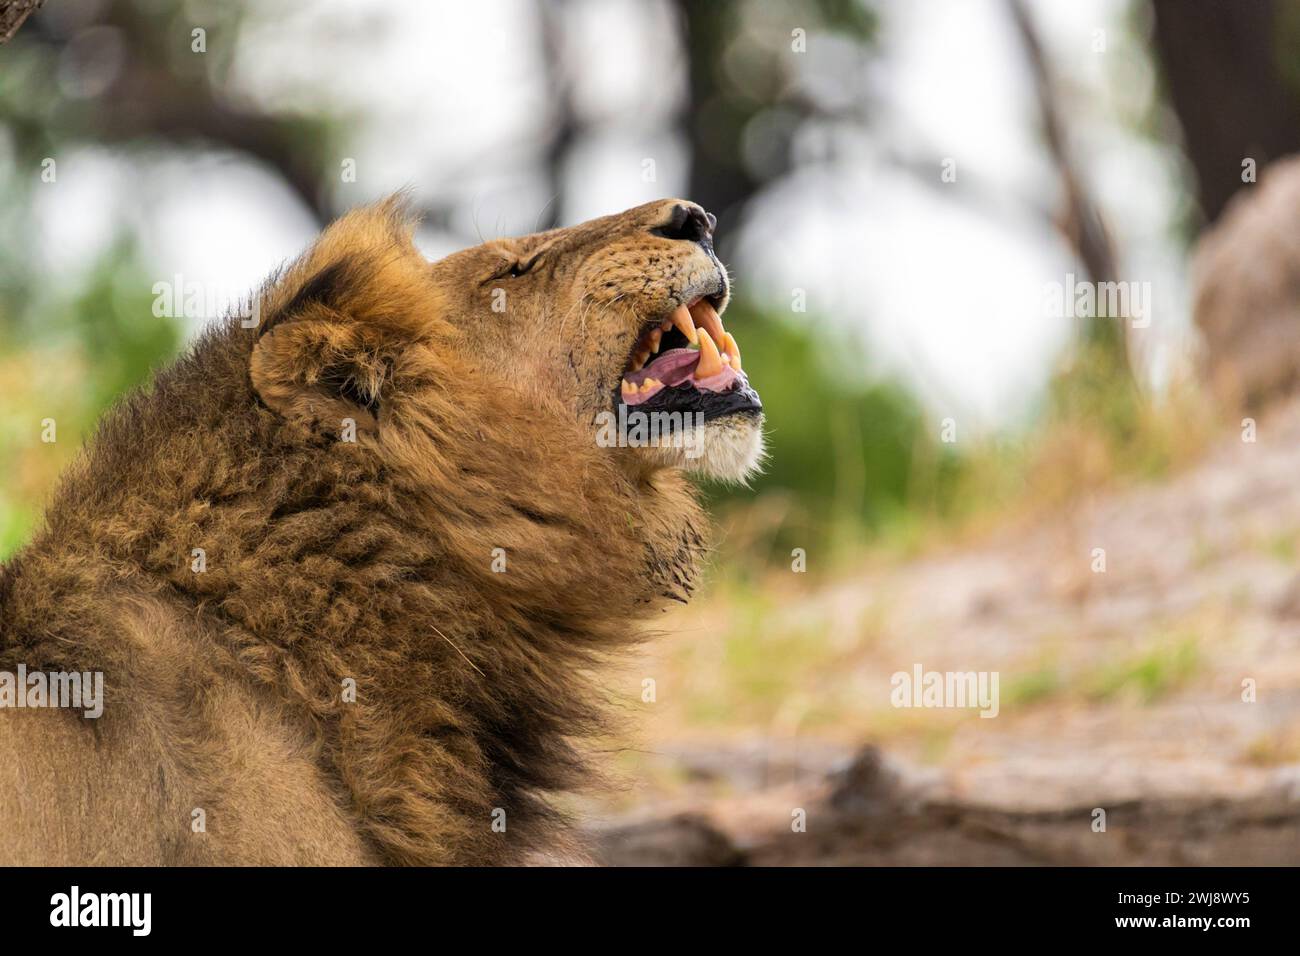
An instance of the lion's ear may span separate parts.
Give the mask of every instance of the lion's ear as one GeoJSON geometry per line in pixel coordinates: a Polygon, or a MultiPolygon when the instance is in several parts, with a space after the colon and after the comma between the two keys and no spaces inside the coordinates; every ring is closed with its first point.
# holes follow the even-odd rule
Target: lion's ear
{"type": "Polygon", "coordinates": [[[381,204],[356,210],[331,225],[307,253],[259,296],[260,319],[250,361],[252,386],[265,404],[286,417],[333,431],[343,419],[353,419],[359,431],[377,428],[395,363],[405,348],[428,333],[436,311],[428,266],[411,241],[412,224],[400,196],[381,204]]]}
{"type": "Polygon", "coordinates": [[[335,432],[351,420],[360,432],[376,430],[392,375],[395,358],[391,342],[384,341],[378,330],[354,323],[307,318],[277,324],[258,339],[250,359],[250,376],[254,389],[266,405],[283,416],[311,427],[335,432]]]}

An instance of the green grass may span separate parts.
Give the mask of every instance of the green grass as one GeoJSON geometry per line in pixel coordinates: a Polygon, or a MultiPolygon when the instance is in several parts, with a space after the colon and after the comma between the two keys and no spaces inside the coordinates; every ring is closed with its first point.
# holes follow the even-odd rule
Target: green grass
{"type": "Polygon", "coordinates": [[[1265,544],[1265,552],[1286,564],[1291,565],[1296,564],[1298,551],[1297,542],[1297,535],[1295,531],[1278,532],[1269,537],[1265,544]]]}
{"type": "Polygon", "coordinates": [[[1057,696],[1067,690],[1067,686],[1058,667],[1051,664],[1045,664],[1027,672],[1016,675],[1006,685],[1000,696],[1004,707],[1016,709],[1027,707],[1057,696]]]}
{"type": "Polygon", "coordinates": [[[1093,701],[1103,701],[1132,695],[1145,704],[1153,702],[1184,685],[1199,669],[1201,662],[1197,641],[1192,636],[1164,644],[1129,658],[1101,666],[1085,678],[1082,685],[1085,695],[1093,701]]]}

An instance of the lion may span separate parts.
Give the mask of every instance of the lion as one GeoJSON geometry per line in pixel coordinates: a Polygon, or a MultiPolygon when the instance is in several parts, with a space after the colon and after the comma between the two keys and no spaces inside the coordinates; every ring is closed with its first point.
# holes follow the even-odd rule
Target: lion
{"type": "Polygon", "coordinates": [[[638,639],[638,623],[691,596],[708,543],[693,476],[744,482],[763,459],[762,408],[723,320],[731,283],[711,244],[716,219],[687,200],[663,200],[573,227],[488,242],[431,263],[415,248],[407,205],[400,197],[348,213],[251,298],[252,309],[214,325],[188,353],[110,411],[58,487],[35,539],[0,569],[0,673],[27,677],[0,687],[0,861],[7,864],[512,865],[574,845],[552,796],[585,782],[582,738],[604,726],[590,670],[638,639]],[[102,716],[34,700],[33,674],[102,676],[102,716]]]}

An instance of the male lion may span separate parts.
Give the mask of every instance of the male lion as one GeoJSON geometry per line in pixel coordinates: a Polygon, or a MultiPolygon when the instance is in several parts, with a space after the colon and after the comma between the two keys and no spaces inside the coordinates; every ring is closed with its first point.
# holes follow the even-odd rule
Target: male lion
{"type": "Polygon", "coordinates": [[[0,673],[103,673],[103,717],[41,707],[25,686],[0,696],[0,862],[34,864],[493,864],[520,861],[562,839],[545,794],[578,783],[583,765],[571,739],[599,725],[584,671],[634,636],[633,622],[691,594],[707,524],[683,471],[742,480],[761,457],[761,407],[720,318],[730,291],[711,246],[714,219],[692,203],[663,200],[568,229],[486,243],[431,264],[416,251],[402,202],[393,200],[346,216],[255,296],[257,323],[231,318],[110,413],[53,498],[43,531],[0,572],[0,673]],[[609,412],[695,413],[646,446],[609,427],[609,412]]]}

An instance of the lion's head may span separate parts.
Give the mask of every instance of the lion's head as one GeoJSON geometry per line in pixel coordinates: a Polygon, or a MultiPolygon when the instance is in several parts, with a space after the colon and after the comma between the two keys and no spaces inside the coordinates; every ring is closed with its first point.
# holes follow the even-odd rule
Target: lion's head
{"type": "Polygon", "coordinates": [[[676,467],[722,480],[743,481],[759,466],[763,453],[761,403],[742,368],[739,346],[720,318],[730,297],[728,274],[712,249],[714,218],[695,204],[679,200],[658,201],[572,227],[511,239],[496,239],[429,264],[413,252],[399,200],[351,214],[327,231],[311,254],[272,289],[258,337],[276,329],[280,315],[300,321],[279,365],[272,349],[253,354],[253,375],[268,382],[263,391],[323,420],[347,417],[350,403],[322,400],[309,408],[299,386],[341,378],[376,416],[396,348],[435,348],[453,338],[455,354],[472,362],[474,376],[495,379],[495,387],[533,397],[538,417],[558,410],[580,422],[600,446],[632,450],[618,459],[632,469],[676,467]],[[316,328],[301,323],[316,305],[338,306],[333,297],[348,290],[364,290],[368,320],[343,329],[324,316],[316,328]],[[324,356],[350,351],[371,360],[328,370],[324,356]]]}
{"type": "Polygon", "coordinates": [[[575,226],[513,239],[498,239],[451,255],[430,267],[453,323],[471,335],[475,353],[511,387],[545,391],[595,427],[595,439],[603,445],[638,448],[639,461],[682,468],[722,480],[742,481],[758,467],[763,449],[761,405],[742,368],[739,346],[720,318],[730,296],[728,274],[713,251],[714,218],[695,203],[665,199],[575,226]]]}
{"type": "MultiPolygon", "coordinates": [[[[429,505],[415,520],[439,523],[433,536],[466,544],[473,561],[498,545],[517,554],[526,545],[554,569],[567,568],[577,581],[588,564],[578,552],[598,539],[607,551],[629,537],[642,545],[606,562],[600,601],[609,602],[609,579],[636,581],[633,604],[661,594],[684,599],[693,586],[706,523],[683,476],[687,471],[727,480],[746,479],[762,458],[762,407],[742,368],[739,348],[720,317],[729,299],[728,276],[711,248],[712,218],[696,205],[674,199],[575,226],[516,239],[497,239],[431,263],[412,245],[410,219],[397,199],[352,212],[328,228],[310,250],[262,290],[257,299],[259,314],[230,340],[248,359],[248,380],[261,403],[294,428],[303,426],[330,445],[347,432],[362,456],[429,505]],[[635,565],[624,579],[610,563],[625,559],[635,565]]],[[[519,588],[524,578],[488,575],[491,589],[519,588]]],[[[533,600],[554,600],[554,590],[538,587],[533,600]]]]}

